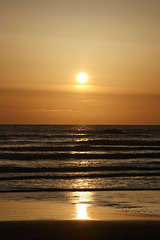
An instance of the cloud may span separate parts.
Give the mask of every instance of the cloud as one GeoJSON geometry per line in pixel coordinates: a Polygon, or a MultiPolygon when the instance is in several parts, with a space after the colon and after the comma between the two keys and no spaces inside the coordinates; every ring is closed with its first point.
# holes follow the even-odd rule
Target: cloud
{"type": "MultiPolygon", "coordinates": [[[[155,88],[133,88],[116,87],[118,88],[113,87],[109,87],[94,85],[87,85],[83,86],[75,85],[56,85],[52,86],[47,86],[42,88],[42,86],[34,86],[30,87],[20,86],[19,87],[9,86],[8,87],[0,86],[0,95],[16,97],[21,96],[24,98],[26,96],[31,98],[32,97],[34,98],[39,97],[40,99],[44,98],[61,99],[59,98],[64,99],[63,98],[67,99],[72,98],[84,97],[84,99],[81,99],[80,102],[88,103],[97,101],[97,98],[107,97],[118,98],[145,98],[153,98],[158,100],[159,102],[160,96],[160,92],[159,88],[155,89],[155,88]]],[[[41,111],[52,112],[64,111],[61,109],[41,109],[41,111]]]]}
{"type": "Polygon", "coordinates": [[[73,110],[69,109],[65,110],[59,109],[37,109],[32,111],[41,112],[63,112],[61,111],[66,112],[80,112],[80,110],[73,110]]]}
{"type": "Polygon", "coordinates": [[[73,110],[69,109],[64,111],[71,112],[82,112],[79,110],[73,110]]]}
{"type": "Polygon", "coordinates": [[[82,100],[79,102],[85,103],[96,102],[96,100],[90,99],[84,99],[86,100],[82,100]]]}
{"type": "Polygon", "coordinates": [[[33,111],[44,112],[61,112],[63,110],[59,109],[37,109],[39,110],[35,110],[33,111]]]}

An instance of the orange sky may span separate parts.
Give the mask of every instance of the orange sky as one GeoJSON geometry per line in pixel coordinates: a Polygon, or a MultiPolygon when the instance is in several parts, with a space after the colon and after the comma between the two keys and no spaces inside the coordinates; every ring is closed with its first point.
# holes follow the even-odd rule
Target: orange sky
{"type": "Polygon", "coordinates": [[[0,124],[72,124],[160,124],[160,26],[160,0],[151,0],[132,1],[126,0],[66,0],[55,1],[51,0],[37,0],[19,1],[6,0],[0,2],[0,14],[1,18],[0,31],[0,124]],[[76,77],[79,72],[86,72],[88,76],[88,81],[83,87],[76,81],[76,77]]]}

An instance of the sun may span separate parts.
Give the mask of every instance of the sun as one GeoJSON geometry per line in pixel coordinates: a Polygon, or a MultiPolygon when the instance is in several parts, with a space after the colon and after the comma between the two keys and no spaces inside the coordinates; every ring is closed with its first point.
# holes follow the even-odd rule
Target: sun
{"type": "Polygon", "coordinates": [[[77,75],[77,80],[79,83],[84,84],[88,79],[88,77],[86,73],[82,72],[77,75]]]}

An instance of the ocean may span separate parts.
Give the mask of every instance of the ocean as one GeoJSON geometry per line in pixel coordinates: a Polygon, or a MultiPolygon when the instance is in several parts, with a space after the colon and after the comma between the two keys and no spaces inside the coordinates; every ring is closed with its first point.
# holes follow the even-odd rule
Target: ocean
{"type": "MultiPolygon", "coordinates": [[[[160,198],[160,126],[137,126],[121,125],[117,126],[101,125],[0,125],[0,198],[9,198],[14,195],[11,193],[16,193],[19,199],[23,198],[58,199],[58,201],[62,201],[72,195],[72,202],[76,202],[77,195],[81,192],[93,192],[96,197],[87,201],[93,204],[106,206],[110,204],[109,197],[112,198],[113,192],[119,192],[121,201],[125,192],[138,192],[143,195],[145,191],[156,194],[156,199],[160,198]]],[[[131,196],[128,193],[128,200],[131,196]]],[[[117,204],[112,200],[113,205],[117,204]]]]}

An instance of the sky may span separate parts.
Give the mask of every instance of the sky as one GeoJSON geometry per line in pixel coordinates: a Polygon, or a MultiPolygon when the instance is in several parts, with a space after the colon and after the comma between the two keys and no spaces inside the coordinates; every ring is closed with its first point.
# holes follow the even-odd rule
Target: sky
{"type": "Polygon", "coordinates": [[[160,0],[154,0],[49,0],[1,0],[0,6],[0,124],[125,124],[160,124],[160,0]],[[76,77],[79,72],[85,72],[88,76],[88,81],[83,85],[77,82],[76,77]]]}

